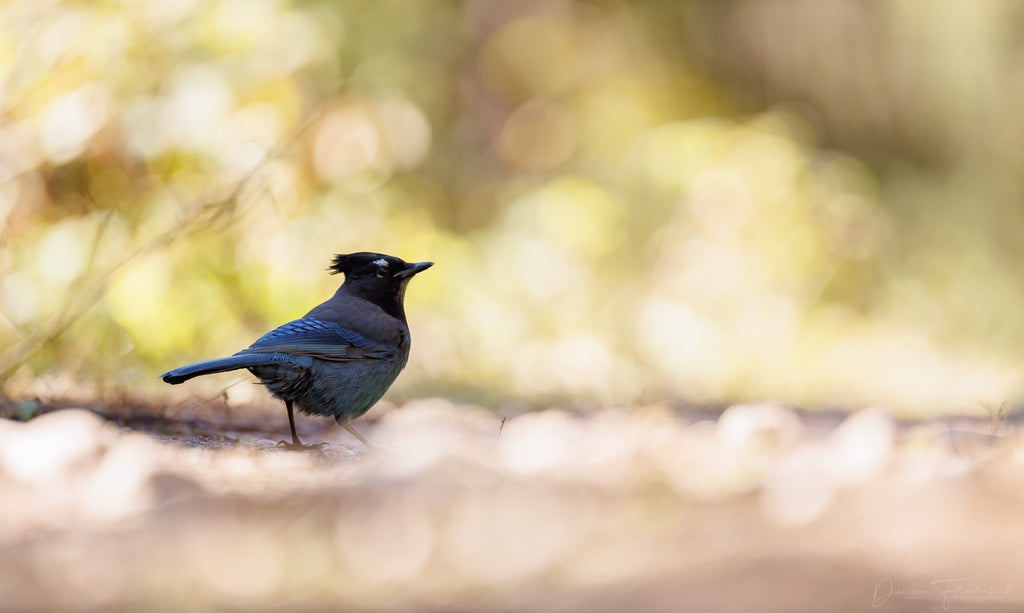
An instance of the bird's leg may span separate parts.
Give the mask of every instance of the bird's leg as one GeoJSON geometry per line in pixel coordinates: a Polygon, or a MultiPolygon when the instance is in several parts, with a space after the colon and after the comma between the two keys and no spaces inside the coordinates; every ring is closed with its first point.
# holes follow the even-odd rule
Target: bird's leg
{"type": "Polygon", "coordinates": [[[375,449],[375,447],[354,429],[349,422],[349,421],[339,416],[336,418],[336,422],[347,430],[361,442],[369,450],[375,449]]]}
{"type": "Polygon", "coordinates": [[[286,405],[292,439],[292,445],[301,446],[302,444],[297,435],[294,418],[293,406],[291,400],[286,401],[286,405]]]}
{"type": "Polygon", "coordinates": [[[303,445],[297,435],[294,418],[293,406],[291,401],[285,401],[288,414],[290,429],[292,437],[292,442],[288,443],[284,441],[279,441],[278,446],[281,447],[294,450],[299,449],[313,449],[311,448],[323,449],[326,445],[322,443],[315,445],[303,445]]]}

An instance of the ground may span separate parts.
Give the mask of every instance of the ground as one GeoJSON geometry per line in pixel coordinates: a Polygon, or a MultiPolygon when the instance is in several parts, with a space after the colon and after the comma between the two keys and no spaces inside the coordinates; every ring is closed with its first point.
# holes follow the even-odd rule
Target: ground
{"type": "Polygon", "coordinates": [[[717,413],[659,406],[567,412],[557,409],[507,416],[441,399],[426,399],[380,411],[356,426],[380,448],[370,452],[326,420],[300,419],[300,435],[324,448],[298,452],[275,447],[287,430],[282,411],[157,411],[132,407],[6,404],[4,416],[33,418],[0,421],[0,610],[108,610],[608,611],[1016,611],[1024,609],[1024,440],[1015,421],[1004,419],[948,419],[917,423],[899,422],[879,409],[815,415],[772,403],[737,405],[717,413]]]}

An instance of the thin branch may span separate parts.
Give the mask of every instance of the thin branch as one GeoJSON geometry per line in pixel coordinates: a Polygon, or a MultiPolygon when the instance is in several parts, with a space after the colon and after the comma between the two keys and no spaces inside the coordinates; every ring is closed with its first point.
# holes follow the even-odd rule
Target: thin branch
{"type": "MultiPolygon", "coordinates": [[[[213,222],[235,207],[244,189],[268,163],[279,156],[313,123],[324,101],[332,94],[345,86],[344,80],[331,85],[312,103],[296,126],[268,149],[260,160],[242,176],[228,195],[220,200],[199,204],[194,210],[158,236],[130,251],[89,282],[76,283],[78,289],[47,322],[26,337],[16,346],[0,356],[0,395],[4,383],[33,355],[42,347],[56,339],[82,316],[103,294],[112,278],[138,258],[166,246],[197,224],[213,222]]],[[[78,279],[85,279],[89,269],[78,279]]]]}
{"type": "Polygon", "coordinates": [[[500,423],[499,429],[493,444],[492,444],[491,448],[488,452],[488,454],[492,453],[497,446],[501,436],[505,423],[507,419],[507,416],[503,416],[500,423]]]}

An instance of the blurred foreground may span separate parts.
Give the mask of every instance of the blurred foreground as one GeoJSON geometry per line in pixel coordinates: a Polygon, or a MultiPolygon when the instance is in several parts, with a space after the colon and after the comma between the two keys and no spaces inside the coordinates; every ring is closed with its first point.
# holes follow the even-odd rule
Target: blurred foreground
{"type": "Polygon", "coordinates": [[[128,411],[110,413],[112,422],[79,408],[48,413],[26,423],[0,419],[0,603],[1,610],[142,610],[613,611],[896,611],[1011,611],[1023,608],[1024,544],[1024,442],[1017,424],[1004,420],[963,420],[905,424],[873,409],[846,415],[804,415],[780,405],[739,405],[718,416],[659,407],[603,410],[583,416],[552,409],[510,418],[504,424],[490,412],[441,400],[422,400],[359,425],[366,435],[385,448],[378,454],[344,447],[351,442],[342,431],[322,430],[339,440],[320,452],[285,452],[272,447],[284,434],[284,413],[260,423],[235,419],[169,420],[128,411]],[[270,424],[280,428],[269,441],[254,431],[270,424]]]}

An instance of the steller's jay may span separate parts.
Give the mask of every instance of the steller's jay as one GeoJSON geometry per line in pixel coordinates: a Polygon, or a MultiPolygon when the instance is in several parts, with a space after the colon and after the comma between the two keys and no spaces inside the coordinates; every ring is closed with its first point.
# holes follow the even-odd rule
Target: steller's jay
{"type": "Polygon", "coordinates": [[[187,365],[160,375],[167,384],[178,384],[197,376],[246,368],[262,381],[271,393],[285,402],[293,443],[281,443],[287,448],[303,448],[295,429],[293,405],[306,414],[332,416],[368,448],[373,447],[348,423],[363,414],[381,398],[406,364],[410,349],[410,335],[403,304],[405,289],[412,276],[432,266],[432,262],[407,263],[396,257],[376,253],[361,252],[335,256],[329,270],[332,274],[345,273],[344,283],[330,299],[309,311],[303,318],[289,322],[262,336],[248,348],[228,357],[187,365]]]}

